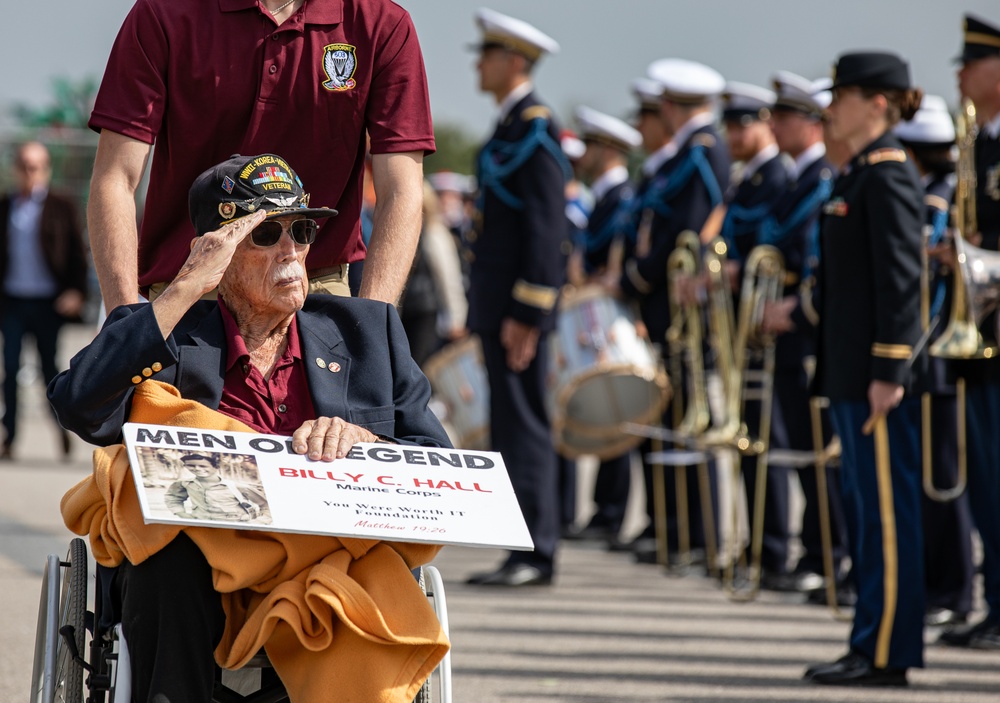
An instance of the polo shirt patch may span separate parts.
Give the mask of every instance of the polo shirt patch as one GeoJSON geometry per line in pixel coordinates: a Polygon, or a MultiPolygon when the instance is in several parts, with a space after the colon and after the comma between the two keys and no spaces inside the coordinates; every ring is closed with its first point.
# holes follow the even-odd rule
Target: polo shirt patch
{"type": "Polygon", "coordinates": [[[355,51],[357,47],[347,44],[337,43],[324,46],[323,63],[323,68],[329,80],[322,83],[323,87],[328,90],[338,92],[354,89],[356,83],[353,78],[357,63],[355,51]]]}

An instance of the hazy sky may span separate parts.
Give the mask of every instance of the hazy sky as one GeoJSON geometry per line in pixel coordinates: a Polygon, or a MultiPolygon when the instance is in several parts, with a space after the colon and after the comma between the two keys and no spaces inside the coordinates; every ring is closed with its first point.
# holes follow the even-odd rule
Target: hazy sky
{"type": "MultiPolygon", "coordinates": [[[[633,108],[627,86],[630,79],[643,74],[650,61],[667,56],[690,58],[712,66],[729,79],[767,85],[774,70],[786,69],[814,78],[829,74],[834,57],[846,50],[879,48],[896,51],[909,60],[915,81],[928,92],[942,95],[953,105],[956,101],[953,58],[960,50],[962,12],[971,11],[1000,25],[1000,2],[994,0],[842,0],[822,3],[811,0],[493,0],[486,5],[534,24],[561,43],[563,51],[542,61],[535,77],[540,94],[566,123],[574,106],[581,103],[621,116],[633,108]]],[[[101,77],[112,42],[132,0],[43,0],[6,7],[9,70],[0,84],[0,111],[15,103],[44,104],[54,77],[101,77]]],[[[402,0],[414,18],[425,56],[435,120],[463,125],[477,136],[487,132],[494,105],[476,90],[472,55],[465,47],[478,38],[472,17],[482,0],[402,0]]]]}

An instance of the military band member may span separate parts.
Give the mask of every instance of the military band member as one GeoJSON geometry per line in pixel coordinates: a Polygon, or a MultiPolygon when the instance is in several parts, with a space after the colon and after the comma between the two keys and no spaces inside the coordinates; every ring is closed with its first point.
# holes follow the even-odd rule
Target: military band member
{"type": "MultiPolygon", "coordinates": [[[[974,523],[980,535],[983,549],[982,568],[987,616],[971,627],[943,633],[940,641],[952,645],[995,650],[1000,649],[1000,511],[996,510],[1000,502],[1000,432],[1000,360],[964,362],[959,373],[974,372],[979,378],[969,378],[967,406],[969,461],[969,497],[974,523]]],[[[979,129],[975,150],[977,185],[975,201],[980,237],[978,246],[991,250],[1000,249],[1000,25],[967,15],[965,19],[963,52],[959,58],[961,65],[958,75],[960,93],[974,102],[979,129]]]]}
{"type": "Polygon", "coordinates": [[[921,92],[911,87],[908,64],[896,55],[876,51],[843,54],[836,63],[832,102],[828,110],[830,133],[854,154],[836,182],[821,222],[820,309],[817,375],[818,393],[829,398],[832,419],[843,446],[841,470],[855,584],[858,592],[848,653],[833,663],[810,666],[804,677],[817,684],[906,686],[906,669],[923,665],[924,604],[918,397],[913,383],[923,356],[915,346],[921,335],[919,311],[923,196],[917,171],[890,128],[901,119],[910,119],[918,108],[921,92]]]}
{"type": "MultiPolygon", "coordinates": [[[[775,94],[769,90],[745,83],[728,82],[722,97],[722,119],[726,129],[726,138],[733,161],[741,164],[741,168],[728,189],[723,206],[725,212],[720,234],[727,241],[730,272],[733,285],[738,294],[741,278],[740,269],[750,252],[758,243],[757,230],[787,186],[787,170],[769,125],[775,94]]],[[[762,553],[762,586],[773,589],[786,574],[790,533],[789,514],[789,488],[787,470],[783,467],[773,467],[767,471],[766,482],[762,553]]],[[[748,518],[751,526],[754,522],[756,475],[756,457],[745,456],[741,458],[741,472],[747,497],[748,518]]],[[[745,420],[753,433],[760,424],[760,402],[749,401],[744,404],[745,420]]],[[[703,231],[703,242],[717,234],[703,231]]],[[[751,361],[757,369],[761,367],[759,361],[751,361]]]]}
{"type": "Polygon", "coordinates": [[[722,97],[722,120],[726,129],[726,139],[732,160],[742,165],[724,197],[725,214],[720,233],[729,245],[729,258],[742,261],[757,242],[757,229],[787,185],[787,170],[769,125],[775,94],[771,91],[757,86],[736,82],[728,82],[722,97]]]}
{"type": "MultiPolygon", "coordinates": [[[[576,169],[582,179],[589,183],[594,207],[571,255],[570,276],[572,281],[574,270],[580,283],[591,282],[611,269],[620,268],[622,244],[615,240],[623,218],[628,216],[634,194],[627,167],[629,153],[641,144],[642,138],[637,130],[619,119],[581,105],[575,115],[585,150],[576,164],[576,169]]],[[[624,521],[630,485],[631,453],[627,453],[601,461],[594,486],[594,500],[597,509],[585,527],[566,536],[571,538],[616,541],[624,521]]]]}
{"type": "MultiPolygon", "coordinates": [[[[666,150],[668,156],[641,189],[633,224],[635,246],[625,261],[623,273],[612,289],[637,302],[652,343],[665,347],[665,334],[670,322],[670,305],[666,272],[667,259],[675,247],[678,235],[685,230],[700,231],[712,210],[721,203],[729,181],[729,156],[716,130],[713,103],[725,87],[725,81],[716,71],[702,64],[682,59],[667,58],[654,62],[647,68],[648,77],[660,84],[661,91],[660,116],[675,148],[666,150]]],[[[687,499],[691,528],[691,544],[696,547],[705,546],[705,538],[696,471],[692,466],[687,471],[687,499]]],[[[668,511],[668,543],[671,549],[677,548],[676,511],[668,511]]],[[[674,481],[666,480],[667,505],[676,505],[674,481]]],[[[640,560],[651,561],[655,553],[646,549],[636,554],[640,560]]],[[[715,471],[709,471],[712,482],[712,504],[716,504],[715,471]]],[[[674,382],[675,392],[684,385],[674,382]]]]}
{"type": "Polygon", "coordinates": [[[499,110],[497,128],[478,155],[479,210],[474,234],[468,326],[481,337],[490,386],[492,447],[502,454],[534,544],[534,552],[512,552],[497,571],[471,576],[470,583],[507,586],[542,585],[552,583],[559,532],[557,466],[545,404],[544,384],[547,367],[547,337],[553,326],[558,292],[564,278],[567,235],[564,187],[569,172],[550,109],[541,103],[533,91],[531,72],[542,55],[559,50],[557,42],[529,24],[483,8],[475,17],[482,34],[477,65],[481,90],[494,96],[499,110]]]}
{"type": "MultiPolygon", "coordinates": [[[[922,508],[925,546],[926,625],[963,624],[972,608],[972,589],[974,570],[972,561],[971,518],[967,493],[947,502],[936,501],[925,495],[922,508]]],[[[924,239],[929,252],[950,246],[945,239],[955,184],[953,151],[955,143],[955,127],[945,101],[942,97],[927,95],[913,120],[898,124],[894,130],[918,169],[925,192],[924,239]]],[[[942,358],[931,358],[929,366],[928,386],[931,397],[930,433],[933,485],[940,487],[954,487],[958,478],[958,430],[955,386],[951,378],[953,362],[942,358]]],[[[928,259],[925,322],[935,326],[930,341],[935,340],[947,326],[951,304],[949,290],[951,280],[950,271],[936,260],[928,259]]]]}
{"type": "MultiPolygon", "coordinates": [[[[778,148],[792,160],[786,188],[758,230],[759,243],[777,247],[784,257],[786,272],[785,299],[765,311],[764,327],[777,334],[775,384],[770,447],[802,451],[814,450],[810,409],[810,386],[815,358],[815,326],[818,321],[812,296],[818,259],[819,216],[832,189],[834,167],[826,160],[822,116],[830,102],[829,79],[812,81],[788,71],[778,71],[771,80],[777,96],[771,111],[771,126],[778,148]]],[[[781,590],[819,592],[825,581],[816,470],[810,466],[797,471],[804,495],[801,535],[803,554],[789,576],[771,584],[781,590]]],[[[832,466],[826,470],[834,576],[842,578],[841,565],[846,555],[846,537],[838,473],[832,466]]],[[[824,422],[824,440],[830,440],[829,421],[824,422]]]]}
{"type": "MultiPolygon", "coordinates": [[[[643,210],[642,203],[653,179],[664,163],[676,154],[677,148],[671,139],[673,134],[660,115],[663,89],[660,83],[649,78],[640,77],[631,80],[630,89],[638,104],[635,114],[635,126],[641,137],[642,150],[646,155],[641,167],[635,193],[631,203],[629,218],[617,235],[618,240],[622,242],[623,251],[631,253],[635,247],[638,226],[643,210]]],[[[612,542],[611,550],[629,551],[647,561],[656,561],[654,494],[652,468],[647,462],[642,461],[647,525],[632,541],[626,543],[612,542]]],[[[646,441],[639,446],[639,453],[642,458],[652,450],[652,442],[646,441]]],[[[618,286],[616,273],[610,272],[614,287],[618,286]]]]}

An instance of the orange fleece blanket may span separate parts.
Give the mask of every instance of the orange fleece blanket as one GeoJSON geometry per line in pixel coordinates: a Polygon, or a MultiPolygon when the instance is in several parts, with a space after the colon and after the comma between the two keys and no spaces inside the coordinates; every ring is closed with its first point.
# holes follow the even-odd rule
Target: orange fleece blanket
{"type": "MultiPolygon", "coordinates": [[[[212,568],[215,588],[220,592],[227,617],[225,633],[214,654],[219,665],[233,670],[242,666],[263,646],[294,703],[409,703],[448,650],[449,643],[410,568],[429,562],[441,547],[432,545],[215,528],[144,524],[124,444],[94,450],[94,472],[64,495],[61,505],[65,525],[76,534],[88,535],[95,559],[104,566],[117,566],[124,558],[137,565],[170,542],[182,529],[201,548],[212,568]]],[[[130,421],[230,431],[253,431],[241,423],[199,404],[182,399],[175,387],[149,380],[135,390],[130,421]]]]}

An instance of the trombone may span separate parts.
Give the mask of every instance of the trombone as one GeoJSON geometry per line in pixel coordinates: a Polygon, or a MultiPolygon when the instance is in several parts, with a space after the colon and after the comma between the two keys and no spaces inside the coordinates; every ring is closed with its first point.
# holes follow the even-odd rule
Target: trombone
{"type": "MultiPolygon", "coordinates": [[[[705,372],[702,348],[703,333],[700,308],[696,305],[680,303],[676,295],[670,295],[671,324],[666,333],[666,339],[670,353],[671,376],[678,382],[683,378],[683,365],[686,358],[689,378],[686,411],[681,393],[675,393],[672,408],[674,430],[670,433],[640,432],[652,437],[653,445],[649,459],[661,469],[654,473],[654,504],[657,520],[658,563],[668,566],[666,523],[666,497],[662,467],[667,463],[674,467],[678,534],[678,550],[682,556],[681,564],[690,563],[690,520],[687,503],[688,489],[686,467],[692,459],[697,460],[698,482],[706,544],[706,559],[710,572],[715,568],[717,548],[706,453],[689,449],[709,424],[710,418],[705,382],[705,372]],[[664,438],[674,439],[674,451],[663,452],[662,442],[664,438]]],[[[700,244],[697,233],[686,231],[680,234],[675,248],[668,258],[667,267],[668,284],[673,288],[681,277],[692,277],[696,274],[700,257],[700,244]]]]}
{"type": "Polygon", "coordinates": [[[765,306],[779,301],[783,291],[785,275],[784,258],[778,249],[769,245],[759,245],[749,252],[744,269],[738,312],[734,322],[731,290],[725,271],[727,246],[723,238],[716,238],[710,246],[706,259],[710,293],[710,318],[713,329],[712,338],[725,395],[725,407],[720,422],[703,436],[705,446],[732,450],[733,454],[733,489],[731,509],[731,553],[725,568],[724,584],[729,597],[734,600],[751,601],[759,592],[760,584],[769,441],[773,400],[775,357],[775,336],[764,331],[761,323],[765,306]],[[756,479],[753,498],[754,513],[750,533],[751,562],[748,568],[748,587],[742,590],[737,588],[735,580],[736,563],[745,563],[741,542],[738,538],[738,488],[741,483],[740,456],[753,456],[756,461],[756,479]],[[754,435],[744,420],[747,400],[760,402],[759,422],[754,435]],[[762,361],[760,369],[751,368],[752,351],[762,361]]]}
{"type": "MultiPolygon", "coordinates": [[[[930,347],[929,352],[932,356],[949,359],[987,359],[996,355],[997,348],[984,343],[978,324],[996,302],[996,280],[1000,280],[1000,258],[996,254],[973,246],[966,241],[978,230],[975,199],[976,185],[974,150],[977,129],[975,108],[971,100],[965,98],[956,125],[956,136],[960,155],[955,167],[957,178],[953,229],[956,252],[956,265],[953,270],[952,303],[949,324],[943,333],[930,347]]],[[[931,451],[931,397],[929,393],[922,394],[922,481],[925,494],[937,502],[953,501],[964,492],[967,484],[966,397],[965,378],[956,378],[958,474],[956,484],[950,488],[940,488],[934,485],[931,451]]],[[[925,248],[921,287],[921,308],[925,327],[929,326],[929,270],[925,248]]]]}

